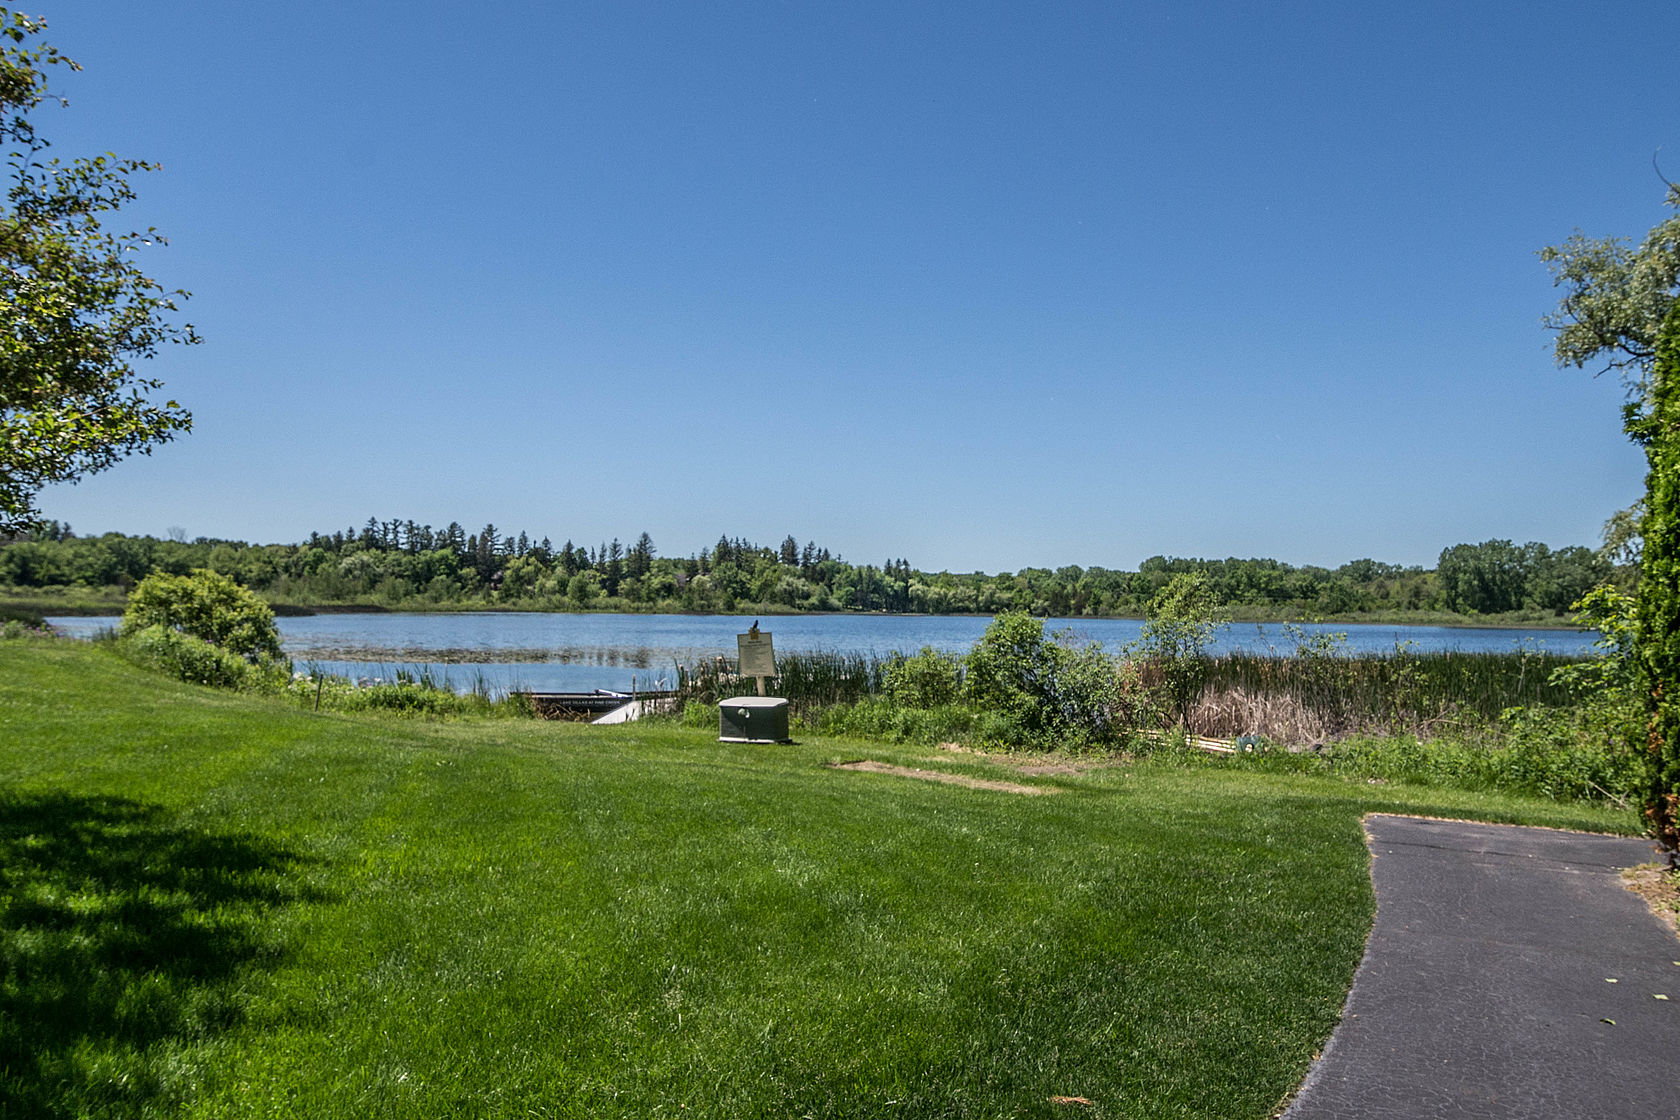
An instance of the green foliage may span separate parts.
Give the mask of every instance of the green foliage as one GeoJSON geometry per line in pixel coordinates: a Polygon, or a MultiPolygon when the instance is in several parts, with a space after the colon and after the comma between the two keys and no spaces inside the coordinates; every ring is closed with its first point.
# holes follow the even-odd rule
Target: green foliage
{"type": "Polygon", "coordinates": [[[1590,658],[1572,660],[1552,671],[1551,682],[1569,687],[1577,698],[1590,700],[1610,696],[1625,700],[1636,699],[1638,690],[1636,651],[1637,629],[1637,601],[1634,596],[1612,585],[1605,585],[1594,589],[1574,604],[1576,619],[1582,628],[1596,630],[1601,636],[1593,643],[1597,653],[1590,658]]]}
{"type": "Polygon", "coordinates": [[[49,98],[47,72],[51,66],[79,67],[51,46],[37,43],[45,23],[0,7],[0,141],[5,141],[8,188],[0,210],[0,304],[6,308],[7,329],[0,336],[0,533],[16,531],[36,520],[35,498],[41,487],[103,470],[130,453],[142,453],[190,428],[191,417],[172,400],[159,405],[149,398],[161,382],[137,375],[132,362],[154,356],[162,344],[198,342],[191,326],[175,326],[169,319],[187,292],[167,291],[144,274],[133,259],[138,250],[162,240],[155,232],[112,234],[101,223],[136,196],[129,177],[157,165],[106,155],[63,162],[45,155],[50,143],[39,135],[30,114],[49,98]]]}
{"type": "Polygon", "coordinates": [[[222,575],[201,568],[181,577],[159,573],[146,578],[133,590],[124,614],[121,631],[128,635],[157,625],[200,638],[247,659],[280,658],[281,649],[272,609],[258,597],[222,575]]]}
{"type": "Polygon", "coordinates": [[[962,658],[934,650],[931,646],[924,646],[920,652],[910,657],[898,656],[888,661],[884,671],[884,690],[893,703],[909,708],[928,709],[955,704],[961,688],[962,658]]]}
{"type": "MultiPolygon", "coordinates": [[[[305,543],[260,545],[206,538],[191,541],[122,536],[77,537],[67,526],[46,525],[0,548],[0,588],[26,589],[34,601],[91,602],[81,588],[120,594],[154,570],[180,574],[197,567],[221,572],[279,605],[370,605],[397,609],[482,608],[684,612],[897,611],[994,614],[1020,609],[1036,615],[1139,616],[1177,574],[1204,575],[1214,600],[1247,619],[1361,617],[1384,621],[1433,619],[1456,622],[1482,617],[1448,612],[1434,572],[1361,558],[1333,570],[1263,559],[1207,560],[1151,556],[1135,572],[1074,566],[989,574],[917,571],[904,561],[858,567],[807,543],[795,565],[784,564],[778,551],[728,539],[687,558],[655,555],[651,542],[639,542],[618,563],[624,574],[610,595],[611,546],[590,550],[507,536],[487,525],[483,534],[467,535],[457,523],[440,532],[415,522],[373,520],[359,532],[313,533],[305,543]]],[[[1572,598],[1602,579],[1606,563],[1585,547],[1552,552],[1530,543],[1545,558],[1524,573],[1519,609],[1499,617],[1499,622],[1555,622],[1572,598]]]]}
{"type": "Polygon", "coordinates": [[[600,594],[601,580],[598,574],[592,571],[575,573],[567,583],[566,597],[576,607],[585,608],[593,604],[600,594]]]}
{"type": "Polygon", "coordinates": [[[1036,745],[1020,725],[1003,713],[952,703],[928,707],[903,706],[887,698],[881,697],[820,709],[806,716],[803,724],[815,734],[929,747],[952,742],[982,746],[992,745],[1008,747],[1036,745]]]}
{"type": "MultiPolygon", "coordinates": [[[[1657,356],[1659,334],[1680,286],[1680,213],[1655,225],[1636,250],[1629,248],[1624,238],[1588,238],[1578,230],[1561,245],[1544,248],[1539,254],[1551,270],[1554,284],[1565,289],[1557,309],[1542,320],[1556,334],[1554,352],[1558,365],[1582,367],[1603,361],[1602,369],[1619,371],[1633,400],[1630,416],[1636,417],[1650,411],[1651,375],[1657,356]]],[[[1671,185],[1665,203],[1680,210],[1680,187],[1671,185]]]]}
{"type": "Polygon", "coordinates": [[[1636,794],[1641,778],[1639,759],[1622,744],[1605,742],[1582,728],[1569,712],[1523,711],[1513,713],[1506,737],[1489,739],[1445,736],[1424,739],[1413,736],[1354,736],[1331,743],[1316,751],[1294,753],[1273,749],[1197,761],[1205,764],[1274,771],[1329,774],[1352,780],[1402,783],[1427,787],[1493,791],[1564,801],[1625,803],[1636,794]]]}
{"type": "Polygon", "coordinates": [[[1600,796],[1626,805],[1638,797],[1644,767],[1632,731],[1637,727],[1630,704],[1585,703],[1569,708],[1514,708],[1502,716],[1504,736],[1489,752],[1501,766],[1500,779],[1487,786],[1552,798],[1590,800],[1600,796]]]}
{"type": "Polygon", "coordinates": [[[516,692],[505,695],[493,694],[481,677],[468,692],[459,692],[427,672],[397,668],[391,678],[361,684],[341,676],[319,672],[312,670],[281,677],[280,692],[303,709],[352,713],[366,713],[440,721],[467,718],[498,718],[531,719],[537,715],[528,697],[516,692]]]}
{"type": "Polygon", "coordinates": [[[1023,612],[1006,612],[993,619],[969,655],[963,696],[974,705],[1008,714],[1020,720],[1023,726],[1035,731],[1047,728],[1055,685],[1059,647],[1045,637],[1043,622],[1023,612]]]}
{"type": "Polygon", "coordinates": [[[1004,716],[1019,732],[1019,741],[1045,746],[1078,745],[1117,741],[1136,728],[1124,719],[1129,710],[1124,704],[1118,667],[1096,642],[1082,647],[1045,637],[1043,622],[1019,611],[997,615],[969,654],[962,695],[972,706],[1004,716]]]}
{"type": "Polygon", "coordinates": [[[129,662],[186,682],[227,689],[260,689],[284,678],[284,671],[276,666],[253,664],[237,654],[191,634],[162,625],[154,624],[135,628],[126,627],[113,646],[129,662]]]}
{"type": "Polygon", "coordinates": [[[1133,651],[1147,662],[1162,709],[1187,731],[1192,731],[1192,713],[1202,693],[1208,672],[1208,648],[1228,614],[1218,600],[1207,577],[1198,571],[1175,574],[1151,602],[1150,613],[1133,651]]]}
{"type": "Polygon", "coordinates": [[[1650,411],[1638,429],[1645,442],[1649,467],[1646,484],[1644,534],[1634,645],[1647,718],[1647,777],[1643,800],[1645,813],[1659,842],[1672,852],[1680,849],[1680,302],[1669,312],[1659,337],[1650,389],[1650,411]]]}
{"type": "Polygon", "coordinates": [[[42,636],[50,636],[52,632],[39,611],[0,603],[0,638],[7,639],[42,636]]]}
{"type": "Polygon", "coordinates": [[[1508,540],[1491,540],[1478,544],[1459,544],[1441,552],[1435,574],[1442,601],[1451,609],[1467,614],[1501,614],[1526,608],[1562,613],[1589,591],[1609,579],[1614,571],[1608,559],[1579,545],[1554,551],[1538,541],[1519,546],[1508,540]]]}

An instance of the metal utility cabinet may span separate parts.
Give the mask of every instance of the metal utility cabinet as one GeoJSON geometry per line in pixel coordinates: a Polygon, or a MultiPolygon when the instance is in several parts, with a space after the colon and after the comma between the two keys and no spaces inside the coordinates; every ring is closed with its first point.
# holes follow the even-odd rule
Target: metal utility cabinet
{"type": "Polygon", "coordinates": [[[751,696],[738,696],[719,701],[720,732],[718,741],[750,743],[782,743],[791,742],[789,734],[789,702],[786,698],[751,696]]]}

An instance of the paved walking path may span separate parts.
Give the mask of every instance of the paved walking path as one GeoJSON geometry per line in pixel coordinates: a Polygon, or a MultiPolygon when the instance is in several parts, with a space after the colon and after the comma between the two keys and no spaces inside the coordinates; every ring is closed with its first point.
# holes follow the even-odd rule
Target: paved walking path
{"type": "Polygon", "coordinates": [[[1284,1120],[1476,1120],[1628,1118],[1678,1120],[1680,1104],[1680,941],[1618,878],[1619,869],[1656,859],[1648,841],[1533,828],[1376,816],[1367,819],[1379,913],[1346,1007],[1323,1057],[1314,1065],[1284,1120]]]}

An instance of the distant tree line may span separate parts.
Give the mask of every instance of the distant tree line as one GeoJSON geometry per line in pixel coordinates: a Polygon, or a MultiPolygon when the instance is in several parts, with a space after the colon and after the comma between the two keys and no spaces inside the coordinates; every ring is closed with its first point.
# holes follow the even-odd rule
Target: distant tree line
{"type": "Polygon", "coordinates": [[[1344,616],[1375,612],[1449,611],[1468,615],[1561,613],[1594,586],[1627,574],[1592,549],[1495,540],[1447,548],[1434,571],[1360,558],[1334,569],[1263,559],[1148,558],[1134,571],[1072,566],[993,573],[922,572],[903,558],[855,565],[814,542],[788,536],[776,548],[726,536],[686,558],[660,556],[646,531],[628,545],[616,539],[589,546],[503,531],[492,523],[470,533],[457,521],[441,529],[411,521],[370,518],[362,528],[312,534],[300,543],[259,545],[201,537],[190,541],[111,533],[83,538],[55,521],[0,546],[0,586],[16,590],[127,589],[152,572],[183,574],[198,567],[216,571],[281,604],[588,610],[734,611],[738,609],[994,614],[1011,609],[1061,617],[1139,615],[1176,573],[1200,572],[1220,604],[1281,616],[1344,616]]]}

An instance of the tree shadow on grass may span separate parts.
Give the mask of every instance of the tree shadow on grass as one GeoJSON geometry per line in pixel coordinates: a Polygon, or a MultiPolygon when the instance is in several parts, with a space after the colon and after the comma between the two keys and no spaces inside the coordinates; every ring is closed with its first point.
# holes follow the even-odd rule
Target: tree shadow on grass
{"type": "Polygon", "coordinates": [[[253,834],[215,832],[181,825],[166,809],[123,798],[0,792],[0,1117],[123,1116],[169,1110],[191,1091],[194,1065],[190,1050],[240,1022],[243,1012],[242,981],[252,970],[277,964],[283,949],[265,919],[277,909],[312,895],[298,873],[308,860],[286,847],[253,834]]]}

